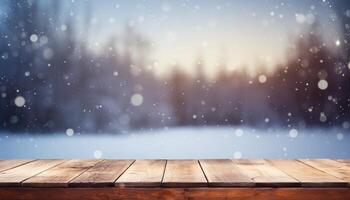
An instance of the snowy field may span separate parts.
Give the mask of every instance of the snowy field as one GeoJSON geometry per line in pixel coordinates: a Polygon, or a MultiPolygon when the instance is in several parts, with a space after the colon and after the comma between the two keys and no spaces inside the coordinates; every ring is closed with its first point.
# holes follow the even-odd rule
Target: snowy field
{"type": "Polygon", "coordinates": [[[15,158],[100,158],[123,159],[157,159],[161,158],[174,159],[227,158],[318,158],[322,157],[333,158],[350,158],[350,138],[346,133],[346,129],[312,129],[308,130],[284,129],[257,130],[249,128],[239,127],[207,127],[199,128],[189,127],[183,128],[172,128],[165,130],[143,131],[113,135],[108,134],[96,135],[97,134],[83,135],[69,131],[66,133],[59,133],[52,135],[13,134],[3,133],[0,134],[0,158],[4,159],[15,158]]]}

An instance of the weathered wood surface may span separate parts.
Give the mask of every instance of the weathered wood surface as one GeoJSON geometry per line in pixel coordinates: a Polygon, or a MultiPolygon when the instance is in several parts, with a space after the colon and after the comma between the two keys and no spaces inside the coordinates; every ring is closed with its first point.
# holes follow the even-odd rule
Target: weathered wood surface
{"type": "Polygon", "coordinates": [[[312,167],[300,161],[296,160],[270,160],[269,162],[286,173],[287,174],[292,177],[301,182],[301,186],[308,187],[346,187],[348,183],[332,175],[322,171],[322,170],[318,168],[312,167]]]}
{"type": "Polygon", "coordinates": [[[0,187],[3,186],[21,186],[21,183],[25,180],[30,178],[38,174],[63,162],[62,160],[36,160],[36,161],[26,164],[0,172],[0,187]]]}
{"type": "Polygon", "coordinates": [[[348,187],[350,182],[350,165],[348,160],[314,159],[286,160],[269,160],[257,159],[249,160],[245,159],[233,160],[224,159],[220,160],[214,160],[113,160],[0,160],[0,187],[116,187],[191,187],[302,187],[348,187]]]}
{"type": "Polygon", "coordinates": [[[249,175],[245,174],[243,169],[242,170],[230,160],[223,159],[221,160],[200,160],[200,163],[205,174],[208,180],[209,186],[218,187],[235,187],[233,186],[240,187],[252,187],[256,185],[249,175]]]}
{"type": "Polygon", "coordinates": [[[302,159],[300,161],[324,172],[334,176],[345,181],[349,183],[350,181],[350,166],[345,163],[340,163],[336,161],[329,159],[317,159],[313,160],[309,159],[302,159]]]}
{"type": "Polygon", "coordinates": [[[0,172],[16,167],[30,162],[34,160],[0,160],[0,172]]]}
{"type": "Polygon", "coordinates": [[[162,186],[169,187],[203,187],[207,186],[207,181],[203,172],[197,160],[169,160],[167,163],[165,172],[164,173],[164,177],[162,182],[162,186]]]}
{"type": "Polygon", "coordinates": [[[285,173],[279,169],[273,166],[264,160],[247,160],[241,159],[239,160],[235,160],[233,161],[243,173],[247,175],[254,182],[256,186],[267,187],[295,187],[300,185],[299,181],[296,180],[285,173]]]}
{"type": "Polygon", "coordinates": [[[23,181],[22,185],[24,186],[31,187],[68,187],[68,183],[73,179],[92,167],[99,162],[101,161],[99,160],[68,160],[70,161],[63,162],[63,163],[45,171],[24,181],[23,181]]]}
{"type": "Polygon", "coordinates": [[[118,179],[115,183],[116,186],[121,187],[159,187],[161,184],[166,163],[166,160],[136,160],[118,179]]]}
{"type": "Polygon", "coordinates": [[[286,160],[248,160],[244,159],[236,160],[227,160],[109,160],[0,160],[0,199],[15,200],[56,200],[61,199],[65,200],[82,199],[90,200],[105,199],[226,199],[240,199],[275,200],[279,199],[294,200],[304,199],[313,200],[337,200],[350,199],[350,164],[349,160],[314,159],[286,160]]]}
{"type": "Polygon", "coordinates": [[[125,171],[133,162],[132,160],[104,160],[80,175],[69,183],[70,186],[75,187],[99,187],[112,186],[116,183],[115,182],[125,171]]]}

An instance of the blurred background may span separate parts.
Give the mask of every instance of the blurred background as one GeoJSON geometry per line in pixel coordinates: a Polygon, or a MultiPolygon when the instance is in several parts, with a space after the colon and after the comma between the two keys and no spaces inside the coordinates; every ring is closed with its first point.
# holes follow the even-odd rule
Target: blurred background
{"type": "MultiPolygon", "coordinates": [[[[305,1],[267,0],[238,1],[222,0],[215,1],[185,0],[178,1],[164,0],[104,0],[64,0],[60,1],[34,0],[2,0],[0,7],[0,128],[2,134],[0,141],[9,145],[15,144],[28,133],[39,135],[63,135],[67,137],[88,134],[133,134],[144,131],[151,132],[181,127],[174,134],[202,131],[215,133],[222,126],[228,133],[240,137],[250,131],[255,139],[261,137],[256,131],[273,132],[273,139],[281,134],[293,139],[305,132],[313,137],[315,132],[332,133],[336,141],[345,141],[350,125],[350,61],[349,57],[350,27],[350,2],[346,0],[309,0],[305,1]],[[11,142],[6,140],[13,135],[17,137],[11,142]]],[[[209,154],[215,155],[242,157],[242,152],[230,147],[227,154],[209,154]]],[[[280,148],[278,156],[288,155],[286,144],[280,148]]],[[[38,147],[31,135],[27,137],[31,147],[38,147]]],[[[4,151],[3,157],[21,155],[4,151]]],[[[100,146],[96,157],[101,157],[103,152],[100,146]]],[[[193,136],[193,142],[200,140],[202,136],[193,136]]],[[[321,141],[330,144],[329,140],[322,137],[321,141]]],[[[336,148],[337,144],[331,144],[329,148],[336,148]]],[[[173,140],[185,140],[182,136],[173,140]]],[[[339,149],[329,155],[337,155],[339,149]]],[[[223,133],[222,139],[229,137],[223,133]]],[[[47,148],[48,142],[43,142],[47,148]]],[[[345,151],[341,156],[347,156],[345,151]]]]}

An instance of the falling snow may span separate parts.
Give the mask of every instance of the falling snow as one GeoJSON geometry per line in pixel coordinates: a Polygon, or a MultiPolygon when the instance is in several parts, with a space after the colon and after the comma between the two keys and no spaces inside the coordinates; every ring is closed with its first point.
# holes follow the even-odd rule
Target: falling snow
{"type": "Polygon", "coordinates": [[[323,112],[321,112],[320,115],[319,120],[322,122],[326,122],[327,121],[327,117],[325,113],[323,112]]]}
{"type": "Polygon", "coordinates": [[[130,101],[133,106],[140,106],[143,102],[143,96],[140,94],[136,94],[138,93],[134,94],[131,96],[131,101],[130,101]]]}
{"type": "MultiPolygon", "coordinates": [[[[349,43],[350,39],[350,3],[337,1],[289,2],[268,2],[265,9],[242,2],[243,9],[237,10],[236,2],[186,1],[182,2],[158,1],[147,4],[143,1],[137,2],[115,2],[107,0],[95,5],[89,1],[80,2],[76,1],[57,2],[60,12],[55,11],[52,3],[35,3],[31,1],[7,2],[0,6],[0,19],[3,25],[0,29],[0,99],[1,103],[0,126],[2,132],[27,132],[53,134],[60,132],[60,136],[72,140],[86,133],[114,133],[122,135],[136,135],[135,131],[152,130],[168,130],[174,127],[191,127],[198,126],[204,129],[227,127],[226,140],[232,139],[227,155],[236,158],[246,157],[249,153],[240,146],[235,146],[234,142],[239,142],[251,137],[257,145],[275,126],[279,130],[271,135],[281,156],[291,156],[294,148],[286,143],[279,145],[277,138],[294,143],[302,141],[312,128],[336,130],[319,145],[335,142],[341,143],[347,140],[350,127],[350,97],[349,93],[350,67],[349,43]],[[255,131],[247,131],[246,126],[255,131]]],[[[87,151],[90,157],[99,158],[109,153],[101,146],[96,145],[87,151]]],[[[207,138],[197,135],[194,140],[200,143],[207,138]]],[[[40,149],[34,140],[32,146],[40,149]]],[[[1,136],[0,141],[6,140],[1,136]]]]}
{"type": "Polygon", "coordinates": [[[318,82],[318,87],[320,90],[324,90],[327,89],[328,85],[328,82],[325,80],[321,80],[319,81],[318,82]]]}
{"type": "Polygon", "coordinates": [[[101,158],[103,154],[101,150],[95,150],[93,153],[94,158],[96,159],[100,159],[101,158]]]}
{"type": "Polygon", "coordinates": [[[267,81],[267,77],[264,75],[259,75],[258,79],[260,83],[265,83],[267,81]]]}
{"type": "Polygon", "coordinates": [[[289,132],[289,136],[292,138],[296,138],[298,135],[298,130],[296,129],[291,129],[289,132]]]}
{"type": "Polygon", "coordinates": [[[66,135],[69,136],[73,136],[74,134],[74,130],[70,128],[66,129],[66,135]]]}
{"type": "Polygon", "coordinates": [[[38,36],[36,34],[32,34],[30,37],[30,41],[34,43],[38,41],[38,36]]]}
{"type": "Polygon", "coordinates": [[[18,107],[23,107],[25,104],[25,98],[21,96],[17,96],[14,101],[15,105],[18,107]]]}

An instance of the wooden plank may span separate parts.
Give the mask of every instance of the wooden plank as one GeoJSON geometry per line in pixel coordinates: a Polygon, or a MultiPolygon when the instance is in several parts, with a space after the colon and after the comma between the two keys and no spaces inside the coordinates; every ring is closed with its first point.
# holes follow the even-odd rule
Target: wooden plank
{"type": "Polygon", "coordinates": [[[301,182],[301,186],[306,187],[346,187],[347,183],[347,182],[330,175],[326,173],[316,169],[301,162],[296,160],[269,160],[269,162],[283,171],[301,182]]]}
{"type": "Polygon", "coordinates": [[[93,167],[86,171],[76,178],[69,183],[69,186],[78,187],[98,187],[113,186],[115,182],[120,176],[134,161],[132,160],[104,160],[93,167]]]}
{"type": "Polygon", "coordinates": [[[344,163],[339,162],[334,160],[328,159],[311,159],[313,160],[307,159],[300,159],[300,161],[306,164],[324,172],[343,180],[349,183],[350,181],[350,166],[348,166],[344,163]]]}
{"type": "Polygon", "coordinates": [[[166,163],[166,161],[164,160],[136,160],[117,180],[115,183],[115,186],[122,187],[159,187],[161,184],[161,182],[163,175],[166,163]]]}
{"type": "Polygon", "coordinates": [[[73,179],[81,174],[85,171],[92,167],[96,164],[102,160],[97,160],[93,159],[95,160],[70,160],[59,165],[55,167],[45,171],[24,181],[22,185],[26,187],[68,187],[68,183],[73,179]]]}
{"type": "Polygon", "coordinates": [[[35,161],[33,160],[0,160],[0,172],[10,169],[14,168],[21,165],[28,163],[32,161],[35,161]]]}
{"type": "Polygon", "coordinates": [[[243,200],[345,200],[350,199],[350,190],[347,188],[211,188],[213,187],[205,188],[116,188],[110,187],[108,188],[0,188],[0,199],[13,200],[75,200],[79,199],[86,200],[99,200],[104,199],[117,200],[127,200],[131,199],[136,200],[172,199],[181,200],[185,199],[198,200],[206,199],[207,200],[230,199],[243,200]]]}
{"type": "Polygon", "coordinates": [[[219,159],[221,160],[201,160],[199,161],[205,175],[207,177],[209,186],[220,187],[231,187],[235,186],[244,187],[251,187],[255,185],[253,181],[250,178],[250,177],[243,173],[241,169],[236,166],[231,160],[226,160],[219,159]]]}
{"type": "Polygon", "coordinates": [[[296,187],[301,186],[299,182],[282,171],[271,165],[267,162],[264,160],[260,160],[256,159],[254,160],[240,159],[238,160],[233,160],[233,161],[240,170],[254,182],[256,186],[261,187],[296,187]]]}
{"type": "Polygon", "coordinates": [[[55,166],[63,162],[63,160],[38,160],[31,162],[5,171],[4,171],[0,173],[0,186],[4,186],[9,187],[13,186],[14,187],[16,186],[20,186],[22,182],[23,181],[37,174],[55,166]]]}
{"type": "Polygon", "coordinates": [[[162,184],[162,186],[167,187],[203,187],[208,185],[207,181],[201,168],[198,161],[196,160],[169,160],[167,163],[162,184]]]}

